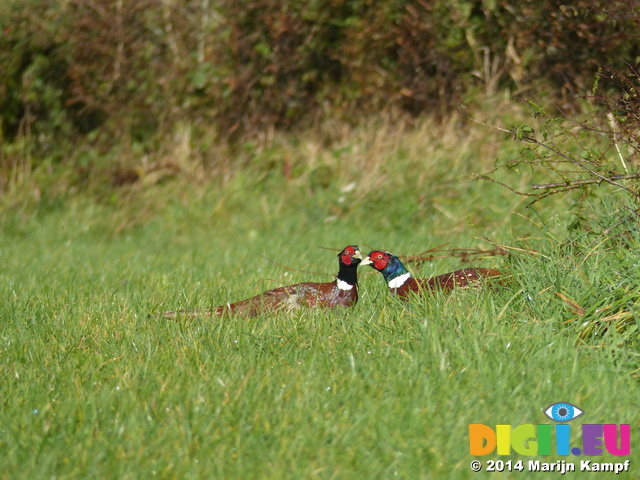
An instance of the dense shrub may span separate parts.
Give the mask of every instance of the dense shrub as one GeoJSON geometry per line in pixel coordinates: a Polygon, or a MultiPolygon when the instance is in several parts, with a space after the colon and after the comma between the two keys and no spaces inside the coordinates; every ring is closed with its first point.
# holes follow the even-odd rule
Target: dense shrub
{"type": "Polygon", "coordinates": [[[565,102],[589,91],[595,72],[604,65],[622,66],[624,61],[635,63],[640,57],[640,43],[635,35],[640,23],[637,1],[601,2],[584,0],[570,5],[558,0],[511,2],[484,1],[480,2],[415,1],[317,0],[306,2],[246,1],[223,1],[220,5],[225,29],[229,34],[224,65],[234,65],[228,71],[224,120],[236,125],[243,120],[245,126],[275,125],[288,126],[313,116],[375,112],[387,107],[400,108],[412,114],[442,110],[479,91],[491,95],[504,87],[518,91],[542,87],[565,102]]]}
{"type": "Polygon", "coordinates": [[[64,8],[53,0],[39,2],[40,8],[37,14],[29,9],[35,7],[35,2],[23,6],[17,2],[4,2],[0,8],[0,95],[0,124],[2,137],[9,140],[19,137],[35,138],[42,147],[49,147],[56,139],[73,133],[71,117],[72,113],[64,103],[68,96],[68,65],[66,59],[64,31],[65,31],[64,8]]]}
{"type": "Polygon", "coordinates": [[[124,136],[142,141],[166,132],[181,118],[193,124],[215,124],[223,134],[273,127],[287,128],[328,116],[347,118],[391,108],[414,114],[446,110],[459,101],[508,89],[513,92],[543,88],[564,102],[589,91],[597,68],[608,65],[621,69],[625,61],[635,65],[640,58],[638,1],[634,0],[569,2],[558,0],[511,2],[492,0],[450,2],[443,0],[388,1],[354,0],[256,0],[186,0],[72,0],[64,3],[50,0],[6,0],[0,7],[0,118],[3,138],[10,142],[28,135],[32,147],[41,153],[81,136],[104,142],[124,136]]]}

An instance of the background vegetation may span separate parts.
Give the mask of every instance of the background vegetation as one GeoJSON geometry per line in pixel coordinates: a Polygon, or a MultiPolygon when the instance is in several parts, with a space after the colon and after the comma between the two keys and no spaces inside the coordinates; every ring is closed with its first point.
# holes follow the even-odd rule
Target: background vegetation
{"type": "MultiPolygon", "coordinates": [[[[20,153],[35,164],[65,162],[92,173],[106,162],[94,152],[112,152],[110,166],[123,161],[124,149],[134,149],[134,158],[159,148],[162,139],[186,128],[191,132],[192,155],[209,169],[219,167],[220,160],[211,154],[211,145],[242,133],[259,137],[274,128],[292,129],[316,125],[324,119],[357,121],[359,117],[389,110],[412,116],[427,114],[449,115],[452,107],[495,95],[541,97],[556,103],[564,114],[578,110],[578,99],[592,90],[595,72],[607,66],[619,70],[638,63],[640,55],[638,3],[633,0],[564,2],[555,0],[513,2],[495,1],[418,1],[314,0],[310,2],[280,1],[141,0],[97,1],[10,0],[0,5],[0,124],[5,172],[20,153]]],[[[610,88],[605,76],[599,82],[610,88]]]]}
{"type": "MultiPolygon", "coordinates": [[[[469,423],[549,423],[542,410],[554,401],[571,401],[586,412],[573,423],[572,447],[580,443],[579,423],[630,423],[632,453],[640,443],[638,250],[640,90],[638,2],[505,2],[385,1],[238,2],[129,0],[10,1],[0,2],[0,316],[0,478],[473,478],[466,436],[469,423]],[[509,279],[499,290],[474,290],[397,304],[387,294],[380,275],[368,268],[360,270],[361,302],[347,311],[304,311],[246,319],[192,318],[169,322],[157,315],[166,310],[206,307],[244,298],[272,287],[310,280],[329,281],[336,272],[335,252],[352,243],[417,257],[408,263],[418,276],[430,276],[468,265],[500,268],[509,279]]],[[[640,467],[632,456],[632,471],[625,478],[640,478],[640,467]]],[[[551,456],[548,461],[581,459],[551,456]]]]}

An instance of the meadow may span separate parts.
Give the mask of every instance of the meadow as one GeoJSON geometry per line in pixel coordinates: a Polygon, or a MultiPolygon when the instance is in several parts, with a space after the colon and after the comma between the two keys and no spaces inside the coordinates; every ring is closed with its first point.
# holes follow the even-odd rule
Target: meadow
{"type": "MultiPolygon", "coordinates": [[[[180,175],[150,176],[108,192],[77,189],[66,175],[55,176],[44,193],[28,186],[37,182],[27,177],[11,202],[5,198],[0,219],[0,361],[1,375],[0,478],[164,478],[531,478],[536,473],[474,473],[470,468],[468,424],[549,424],[542,410],[558,400],[572,402],[586,413],[571,424],[578,443],[580,423],[631,423],[631,470],[618,478],[639,478],[640,369],[637,249],[640,237],[629,221],[613,228],[625,211],[627,193],[608,186],[564,194],[535,203],[495,183],[471,178],[521,156],[522,145],[501,133],[454,116],[446,122],[424,118],[402,129],[389,119],[379,119],[357,128],[332,125],[331,142],[318,131],[278,135],[233,152],[220,148],[220,156],[243,166],[229,171],[222,164],[209,176],[205,166],[191,166],[190,140],[169,144],[162,154],[180,169],[180,175]],[[337,272],[336,253],[347,244],[358,244],[363,253],[380,248],[405,256],[440,247],[433,260],[408,265],[419,277],[444,273],[467,265],[499,268],[509,277],[501,288],[458,291],[400,304],[390,297],[380,275],[368,266],[359,269],[360,302],[351,310],[306,310],[248,318],[162,318],[163,310],[204,308],[246,298],[272,287],[306,281],[330,281],[337,272]],[[488,253],[467,258],[446,255],[451,249],[476,249],[488,253]],[[499,245],[507,254],[491,253],[499,245]]],[[[522,166],[498,171],[497,179],[523,190],[539,179],[537,171],[522,166]]],[[[499,124],[509,126],[512,118],[527,119],[527,112],[514,111],[499,124]]],[[[515,453],[508,457],[489,456],[481,459],[528,459],[515,453]]],[[[581,459],[551,455],[548,461],[581,459]]],[[[600,460],[614,463],[619,458],[606,454],[600,460]]]]}

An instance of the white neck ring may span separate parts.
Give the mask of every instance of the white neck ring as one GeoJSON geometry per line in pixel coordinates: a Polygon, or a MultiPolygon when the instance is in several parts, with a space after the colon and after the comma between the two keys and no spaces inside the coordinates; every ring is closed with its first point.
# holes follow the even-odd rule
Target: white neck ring
{"type": "Polygon", "coordinates": [[[411,276],[412,275],[408,272],[404,274],[397,277],[396,277],[388,282],[388,287],[392,289],[396,289],[401,287],[411,276]]]}
{"type": "Polygon", "coordinates": [[[352,285],[338,278],[336,280],[338,289],[345,291],[348,291],[353,289],[354,285],[352,285]]]}

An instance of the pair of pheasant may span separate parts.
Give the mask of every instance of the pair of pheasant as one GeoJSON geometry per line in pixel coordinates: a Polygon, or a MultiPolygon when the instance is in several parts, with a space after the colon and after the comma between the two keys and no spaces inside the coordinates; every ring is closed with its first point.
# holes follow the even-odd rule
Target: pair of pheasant
{"type": "Polygon", "coordinates": [[[368,265],[381,272],[391,293],[403,300],[407,300],[411,292],[421,293],[438,290],[449,292],[455,287],[476,286],[485,279],[502,275],[498,270],[483,268],[466,268],[449,273],[429,278],[421,279],[414,278],[398,257],[387,251],[373,250],[364,260],[357,245],[349,245],[338,254],[339,270],[335,280],[327,283],[306,282],[269,290],[251,298],[204,311],[194,310],[165,312],[165,316],[198,314],[221,315],[227,312],[244,316],[254,316],[263,312],[281,309],[290,310],[303,305],[310,307],[321,306],[330,308],[337,307],[351,307],[358,302],[357,265],[368,265]]]}

